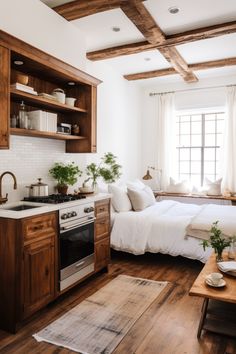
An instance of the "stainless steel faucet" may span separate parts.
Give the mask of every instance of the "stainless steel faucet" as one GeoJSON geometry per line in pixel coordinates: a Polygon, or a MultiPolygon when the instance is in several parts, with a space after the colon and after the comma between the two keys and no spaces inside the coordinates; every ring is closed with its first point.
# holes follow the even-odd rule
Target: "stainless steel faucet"
{"type": "Polygon", "coordinates": [[[8,174],[11,175],[14,181],[14,189],[17,189],[17,181],[15,176],[12,172],[8,171],[7,171],[3,173],[2,173],[0,177],[0,204],[3,204],[7,202],[8,200],[8,195],[7,193],[5,197],[2,196],[2,180],[4,176],[4,175],[8,174]]]}

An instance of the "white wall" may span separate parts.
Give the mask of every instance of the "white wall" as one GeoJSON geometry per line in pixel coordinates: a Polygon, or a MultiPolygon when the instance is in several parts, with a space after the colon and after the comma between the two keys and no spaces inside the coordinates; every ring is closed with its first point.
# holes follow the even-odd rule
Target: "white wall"
{"type": "MultiPolygon", "coordinates": [[[[141,150],[140,139],[140,91],[113,71],[109,64],[86,62],[84,37],[78,29],[58,15],[52,10],[38,0],[9,0],[0,2],[0,29],[13,35],[48,53],[73,65],[103,80],[103,82],[98,88],[98,154],[65,154],[64,142],[54,140],[11,136],[11,150],[0,150],[0,174],[8,169],[16,174],[18,183],[18,190],[13,192],[11,177],[4,176],[4,193],[8,192],[10,201],[16,200],[28,194],[24,186],[35,182],[37,177],[42,177],[45,182],[49,184],[50,192],[53,192],[54,181],[47,174],[54,161],[75,161],[81,169],[85,169],[87,163],[98,160],[103,153],[110,151],[117,155],[119,162],[123,167],[123,178],[127,179],[136,178],[139,168],[141,150]]],[[[81,186],[83,178],[78,182],[81,186]]],[[[73,186],[70,191],[74,190],[73,186]]]]}

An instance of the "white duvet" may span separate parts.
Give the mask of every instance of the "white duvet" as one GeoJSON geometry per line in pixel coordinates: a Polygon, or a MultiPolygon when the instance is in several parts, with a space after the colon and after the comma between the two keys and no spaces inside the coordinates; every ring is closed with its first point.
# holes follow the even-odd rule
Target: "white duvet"
{"type": "Polygon", "coordinates": [[[194,216],[200,212],[203,205],[185,204],[169,200],[165,200],[161,202],[158,202],[142,211],[138,212],[128,211],[130,212],[115,213],[111,235],[111,247],[117,250],[120,250],[138,255],[148,252],[169,254],[173,256],[181,255],[188,258],[197,259],[205,263],[213,249],[210,248],[204,251],[199,239],[191,237],[186,238],[186,229],[194,216]]]}

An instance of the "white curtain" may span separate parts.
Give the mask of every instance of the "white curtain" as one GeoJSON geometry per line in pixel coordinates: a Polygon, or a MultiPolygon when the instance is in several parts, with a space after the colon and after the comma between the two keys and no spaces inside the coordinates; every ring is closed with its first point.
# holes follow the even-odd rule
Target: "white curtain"
{"type": "Polygon", "coordinates": [[[170,176],[175,177],[176,165],[176,147],[175,140],[176,142],[175,129],[175,120],[174,97],[174,93],[164,93],[157,95],[157,163],[158,169],[161,169],[161,189],[165,189],[169,183],[170,176]]]}
{"type": "Polygon", "coordinates": [[[226,189],[233,193],[236,193],[236,86],[232,86],[226,88],[226,121],[225,128],[223,160],[223,176],[222,187],[223,191],[226,189]]]}

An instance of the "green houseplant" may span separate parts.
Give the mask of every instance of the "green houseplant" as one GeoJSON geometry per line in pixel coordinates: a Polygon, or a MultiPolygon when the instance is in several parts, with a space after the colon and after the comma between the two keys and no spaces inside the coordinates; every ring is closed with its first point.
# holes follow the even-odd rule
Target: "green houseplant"
{"type": "Polygon", "coordinates": [[[112,183],[116,181],[121,175],[121,165],[120,165],[116,162],[117,158],[115,155],[110,152],[106,153],[102,156],[101,161],[99,164],[93,163],[87,165],[86,169],[86,173],[88,177],[83,183],[83,187],[87,185],[86,184],[91,178],[94,190],[96,190],[97,185],[97,181],[99,177],[102,177],[105,182],[108,183],[112,183]]]}
{"type": "Polygon", "coordinates": [[[218,221],[217,221],[213,223],[210,231],[211,233],[210,240],[203,240],[202,245],[205,252],[206,247],[207,247],[211,246],[214,250],[216,254],[216,261],[218,262],[222,261],[222,253],[225,248],[230,246],[232,241],[232,239],[230,240],[225,239],[222,232],[218,227],[218,221]]]}
{"type": "Polygon", "coordinates": [[[82,175],[82,172],[77,165],[73,162],[65,164],[66,163],[60,162],[56,162],[53,166],[49,171],[49,173],[57,182],[57,186],[58,192],[62,194],[66,194],[68,189],[69,184],[70,185],[74,185],[77,181],[78,177],[82,175]]]}

